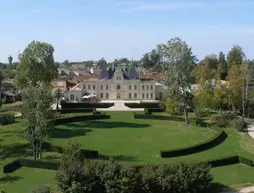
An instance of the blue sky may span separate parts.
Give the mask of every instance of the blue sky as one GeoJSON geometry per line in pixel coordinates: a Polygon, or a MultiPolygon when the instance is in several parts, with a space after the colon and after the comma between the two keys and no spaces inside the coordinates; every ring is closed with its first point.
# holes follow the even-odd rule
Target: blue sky
{"type": "Polygon", "coordinates": [[[60,62],[66,59],[72,61],[97,60],[103,57],[107,60],[111,61],[115,58],[126,57],[135,59],[139,59],[144,53],[153,49],[160,43],[164,43],[171,38],[178,36],[187,42],[192,48],[195,55],[200,59],[206,55],[214,53],[217,54],[220,50],[227,52],[233,45],[238,44],[243,48],[248,58],[254,58],[254,51],[253,47],[254,37],[254,0],[159,0],[45,0],[41,1],[31,0],[0,0],[0,23],[1,27],[0,36],[0,62],[7,62],[7,58],[11,54],[16,61],[18,53],[23,51],[27,44],[33,40],[44,41],[52,44],[55,48],[55,59],[60,62]]]}

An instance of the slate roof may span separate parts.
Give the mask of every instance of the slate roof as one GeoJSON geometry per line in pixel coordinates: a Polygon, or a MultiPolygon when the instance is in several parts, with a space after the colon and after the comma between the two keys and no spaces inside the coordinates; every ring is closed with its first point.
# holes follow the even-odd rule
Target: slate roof
{"type": "Polygon", "coordinates": [[[129,77],[128,75],[129,79],[138,80],[139,79],[138,75],[136,71],[135,65],[136,64],[132,63],[129,73],[129,77]]]}
{"type": "Polygon", "coordinates": [[[103,63],[100,74],[100,79],[105,80],[111,79],[110,78],[109,74],[106,68],[106,65],[107,64],[103,63]]]}

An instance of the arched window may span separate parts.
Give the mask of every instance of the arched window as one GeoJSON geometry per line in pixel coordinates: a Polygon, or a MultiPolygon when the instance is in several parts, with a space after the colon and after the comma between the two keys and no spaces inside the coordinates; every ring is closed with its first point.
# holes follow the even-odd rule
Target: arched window
{"type": "Polygon", "coordinates": [[[74,101],[75,97],[72,93],[70,96],[70,100],[73,101],[74,101]]]}

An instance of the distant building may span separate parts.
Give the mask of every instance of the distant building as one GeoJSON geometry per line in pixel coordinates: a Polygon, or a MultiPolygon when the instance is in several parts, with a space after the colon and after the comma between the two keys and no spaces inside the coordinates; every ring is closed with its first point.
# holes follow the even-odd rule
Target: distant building
{"type": "Polygon", "coordinates": [[[106,65],[104,64],[101,69],[98,77],[94,76],[77,76],[76,79],[79,83],[75,86],[69,90],[65,92],[65,99],[72,102],[76,102],[81,101],[84,96],[89,94],[94,95],[101,100],[155,100],[161,99],[164,91],[164,85],[159,83],[152,78],[146,77],[139,77],[134,64],[131,65],[130,70],[119,67],[115,68],[113,64],[109,69],[106,69],[106,65]]]}

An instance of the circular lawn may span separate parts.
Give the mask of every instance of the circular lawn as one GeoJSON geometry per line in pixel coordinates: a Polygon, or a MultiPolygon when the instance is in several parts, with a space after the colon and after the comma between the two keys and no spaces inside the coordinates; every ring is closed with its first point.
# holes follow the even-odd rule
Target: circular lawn
{"type": "Polygon", "coordinates": [[[209,139],[217,133],[209,128],[205,128],[193,126],[186,126],[183,122],[152,120],[147,120],[133,119],[132,112],[110,112],[111,119],[105,120],[101,120],[72,123],[57,126],[53,132],[52,141],[53,144],[59,146],[64,146],[71,140],[76,141],[82,145],[82,148],[92,150],[97,150],[101,155],[114,158],[115,160],[134,164],[145,164],[150,163],[154,164],[159,163],[166,163],[167,159],[160,158],[160,150],[168,150],[178,148],[182,148],[205,141],[209,139]]]}

